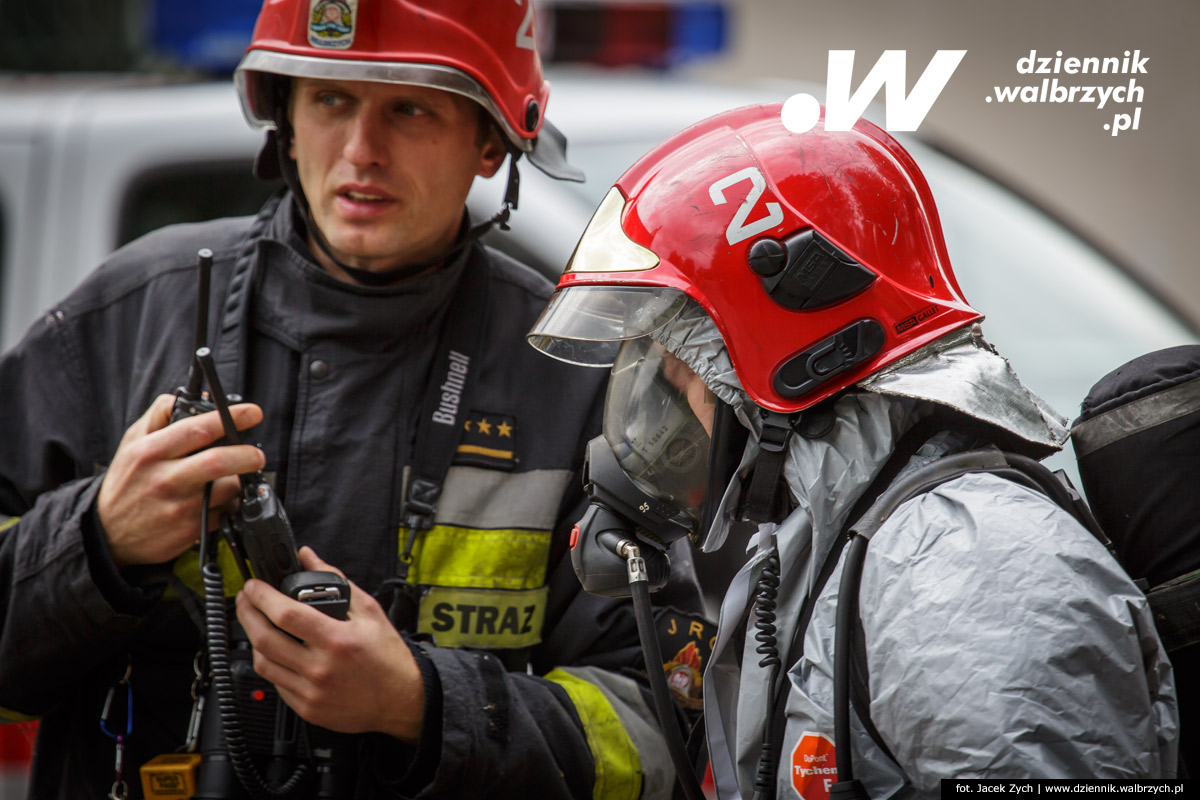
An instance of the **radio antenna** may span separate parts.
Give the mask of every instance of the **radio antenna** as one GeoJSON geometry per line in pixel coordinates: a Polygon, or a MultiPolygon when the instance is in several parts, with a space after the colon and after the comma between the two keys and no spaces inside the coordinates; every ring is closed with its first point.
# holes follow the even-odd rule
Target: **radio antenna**
{"type": "MultiPolygon", "coordinates": [[[[206,345],[212,261],[213,253],[209,248],[202,248],[197,253],[198,287],[193,349],[198,350],[206,345]]],[[[186,396],[192,400],[200,398],[204,376],[196,360],[192,361],[185,390],[186,396]]]]}

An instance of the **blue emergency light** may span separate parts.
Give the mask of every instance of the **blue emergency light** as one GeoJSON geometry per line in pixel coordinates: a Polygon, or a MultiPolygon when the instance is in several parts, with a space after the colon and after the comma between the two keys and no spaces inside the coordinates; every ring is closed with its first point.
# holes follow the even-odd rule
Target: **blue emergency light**
{"type": "Polygon", "coordinates": [[[146,7],[146,27],[150,47],[156,56],[167,59],[182,67],[216,73],[232,73],[250,42],[256,18],[262,4],[261,0],[153,0],[146,7]]]}

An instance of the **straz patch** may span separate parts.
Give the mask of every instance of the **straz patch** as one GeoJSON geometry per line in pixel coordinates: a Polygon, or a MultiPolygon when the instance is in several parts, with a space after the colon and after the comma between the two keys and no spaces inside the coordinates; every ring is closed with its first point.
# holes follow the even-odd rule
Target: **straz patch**
{"type": "Polygon", "coordinates": [[[357,18],[358,0],[311,0],[308,29],[308,42],[315,47],[330,49],[348,49],[353,43],[357,18]]]}
{"type": "Polygon", "coordinates": [[[703,705],[703,684],[702,679],[704,664],[711,655],[717,630],[716,624],[707,622],[697,617],[692,617],[668,611],[660,616],[656,625],[662,651],[667,658],[663,668],[667,681],[676,701],[681,707],[689,709],[701,709],[703,705]]]}
{"type": "Polygon", "coordinates": [[[454,464],[512,471],[516,462],[515,452],[516,448],[517,424],[515,417],[494,413],[471,411],[463,424],[463,431],[454,460],[454,464]]]}
{"type": "Polygon", "coordinates": [[[434,586],[427,589],[421,597],[417,632],[430,635],[437,646],[493,649],[516,649],[533,646],[540,642],[547,597],[547,587],[519,591],[455,588],[434,586]]]}
{"type": "Polygon", "coordinates": [[[894,329],[897,334],[902,333],[918,325],[944,310],[940,305],[932,304],[927,307],[900,321],[894,324],[894,329]]]}
{"type": "Polygon", "coordinates": [[[837,781],[837,774],[834,742],[825,734],[808,731],[804,731],[792,752],[791,763],[791,779],[793,788],[802,800],[829,800],[831,785],[837,781]]]}

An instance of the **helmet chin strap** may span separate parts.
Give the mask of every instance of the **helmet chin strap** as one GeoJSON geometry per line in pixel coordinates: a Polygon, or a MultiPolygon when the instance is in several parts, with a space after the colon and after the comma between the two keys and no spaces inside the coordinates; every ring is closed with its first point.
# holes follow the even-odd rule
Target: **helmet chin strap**
{"type": "Polygon", "coordinates": [[[255,174],[268,177],[273,170],[261,164],[273,141],[278,165],[278,173],[292,193],[301,211],[312,238],[325,256],[356,283],[371,286],[384,286],[404,281],[451,260],[472,243],[483,236],[494,226],[507,231],[511,211],[518,207],[520,177],[516,163],[522,153],[509,148],[510,161],[506,189],[501,209],[490,218],[469,228],[450,248],[434,257],[386,271],[377,272],[350,267],[336,256],[323,233],[317,225],[299,179],[297,163],[289,155],[292,132],[286,116],[286,103],[276,103],[275,121],[276,129],[267,133],[268,139],[255,167],[255,174]]]}
{"type": "Polygon", "coordinates": [[[779,479],[787,456],[788,443],[793,435],[799,435],[806,439],[822,439],[832,431],[836,422],[835,403],[841,395],[837,394],[801,411],[788,414],[759,409],[763,423],[760,447],[749,486],[744,499],[743,514],[746,519],[755,522],[777,521],[786,510],[783,503],[787,491],[779,479]]]}
{"type": "Polygon", "coordinates": [[[761,408],[762,430],[759,444],[760,448],[751,479],[744,501],[743,513],[746,519],[758,523],[770,521],[776,517],[780,477],[787,453],[787,444],[793,432],[790,415],[761,408]]]}

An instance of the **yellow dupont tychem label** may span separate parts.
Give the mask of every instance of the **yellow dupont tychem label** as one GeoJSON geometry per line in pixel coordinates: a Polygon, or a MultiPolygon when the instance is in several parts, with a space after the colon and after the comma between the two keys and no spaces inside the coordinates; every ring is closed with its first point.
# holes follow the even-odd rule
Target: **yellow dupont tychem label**
{"type": "Polygon", "coordinates": [[[198,768],[201,762],[201,755],[197,753],[161,754],[140,767],[140,773],[144,796],[150,800],[166,799],[177,800],[189,798],[195,793],[198,768]]]}

